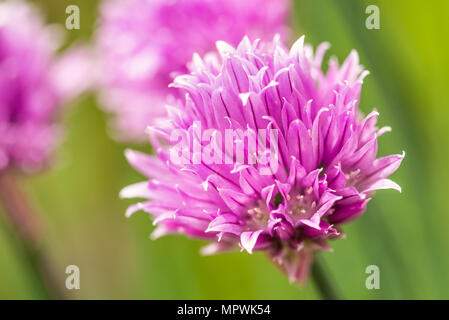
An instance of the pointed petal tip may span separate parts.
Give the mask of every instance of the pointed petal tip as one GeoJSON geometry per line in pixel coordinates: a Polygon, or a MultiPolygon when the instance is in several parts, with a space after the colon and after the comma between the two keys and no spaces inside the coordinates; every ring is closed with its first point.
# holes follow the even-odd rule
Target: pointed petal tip
{"type": "Polygon", "coordinates": [[[134,150],[130,148],[126,148],[124,151],[124,155],[128,162],[132,163],[135,158],[137,151],[134,150]]]}
{"type": "Polygon", "coordinates": [[[125,217],[128,218],[130,218],[135,211],[130,206],[126,211],[125,213],[125,217]]]}
{"type": "Polygon", "coordinates": [[[128,218],[129,218],[136,212],[143,209],[143,207],[142,203],[138,203],[133,205],[132,205],[128,207],[125,213],[125,217],[128,218]]]}
{"type": "Polygon", "coordinates": [[[119,191],[119,198],[122,199],[130,198],[128,192],[128,186],[125,187],[119,191]]]}
{"type": "Polygon", "coordinates": [[[365,190],[362,192],[367,192],[379,190],[384,189],[393,189],[401,193],[402,193],[402,189],[401,188],[398,184],[393,181],[389,179],[381,179],[370,186],[365,190]]]}

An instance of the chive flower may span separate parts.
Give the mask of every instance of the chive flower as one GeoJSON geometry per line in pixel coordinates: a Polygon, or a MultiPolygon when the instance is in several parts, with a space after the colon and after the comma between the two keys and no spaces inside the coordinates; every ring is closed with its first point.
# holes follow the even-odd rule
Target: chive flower
{"type": "Polygon", "coordinates": [[[368,74],[359,63],[357,52],[353,50],[342,64],[332,57],[325,73],[320,66],[329,44],[320,44],[315,51],[300,38],[288,49],[277,36],[271,42],[251,41],[245,36],[237,47],[221,41],[217,42],[218,53],[210,53],[201,58],[196,54],[189,66],[190,73],[177,76],[171,86],[180,91],[182,98],[166,105],[167,116],[148,128],[149,135],[157,154],[153,156],[127,149],[126,156],[130,164],[147,178],[144,182],[131,185],[122,190],[121,196],[125,198],[141,198],[145,200],[128,207],[127,217],[140,209],[152,215],[156,226],[153,237],[174,233],[207,240],[209,244],[201,250],[206,255],[226,250],[239,249],[251,253],[264,250],[287,275],[290,281],[302,283],[306,280],[315,251],[330,249],[329,240],[343,237],[342,225],[359,217],[365,210],[375,191],[381,189],[401,190],[400,186],[388,178],[401,164],[405,154],[396,154],[377,158],[378,137],[391,129],[376,127],[379,112],[373,111],[364,117],[358,109],[360,94],[364,77],[368,74]]]}

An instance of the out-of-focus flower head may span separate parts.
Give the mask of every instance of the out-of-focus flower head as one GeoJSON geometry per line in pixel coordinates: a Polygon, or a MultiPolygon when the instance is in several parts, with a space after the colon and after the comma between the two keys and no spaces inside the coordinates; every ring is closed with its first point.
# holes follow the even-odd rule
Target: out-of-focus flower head
{"type": "MultiPolygon", "coordinates": [[[[59,129],[54,121],[56,113],[62,102],[80,93],[82,89],[70,83],[79,77],[75,74],[67,74],[68,65],[73,65],[75,54],[58,59],[54,56],[61,40],[60,34],[56,28],[45,26],[40,12],[32,5],[22,1],[7,1],[0,3],[0,170],[10,167],[15,167],[26,171],[38,169],[44,164],[59,138],[59,129]],[[65,83],[61,75],[66,75],[65,83]]],[[[81,65],[77,56],[76,65],[81,65]]]]}
{"type": "Polygon", "coordinates": [[[202,54],[214,49],[215,41],[224,40],[235,46],[245,34],[255,37],[271,39],[274,34],[279,33],[286,38],[288,31],[286,25],[288,6],[288,1],[284,0],[113,0],[102,3],[98,34],[97,33],[102,86],[101,103],[108,110],[117,114],[114,126],[119,129],[120,138],[139,140],[144,139],[144,130],[153,119],[164,114],[163,106],[174,74],[188,72],[185,66],[195,52],[202,54]]]}
{"type": "Polygon", "coordinates": [[[344,236],[339,225],[354,220],[364,212],[367,204],[378,189],[395,189],[400,191],[400,186],[387,178],[399,167],[404,155],[393,155],[377,158],[377,138],[390,129],[376,127],[378,112],[374,111],[364,117],[357,111],[363,79],[367,74],[360,65],[357,52],[353,50],[341,66],[333,57],[325,74],[320,66],[328,44],[323,42],[315,51],[300,38],[288,51],[276,37],[271,43],[253,42],[245,37],[236,48],[222,42],[216,43],[220,56],[209,54],[203,59],[195,55],[188,74],[177,76],[172,85],[185,93],[185,99],[167,107],[169,119],[149,128],[150,135],[157,152],[157,158],[129,150],[126,155],[131,165],[150,180],[123,188],[121,197],[139,197],[147,200],[131,206],[127,212],[127,216],[140,209],[153,215],[157,227],[153,234],[156,237],[169,233],[179,233],[212,241],[202,252],[213,253],[238,247],[250,253],[260,250],[266,251],[293,282],[304,282],[316,250],[329,250],[328,240],[344,236]]]}

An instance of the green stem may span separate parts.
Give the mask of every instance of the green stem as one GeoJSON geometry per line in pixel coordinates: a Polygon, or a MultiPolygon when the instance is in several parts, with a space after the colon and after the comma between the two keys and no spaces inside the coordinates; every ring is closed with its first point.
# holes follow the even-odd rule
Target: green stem
{"type": "Polygon", "coordinates": [[[312,266],[312,277],[314,280],[316,286],[321,295],[322,299],[327,300],[339,300],[340,298],[332,284],[331,280],[330,280],[328,271],[327,271],[325,266],[323,260],[318,257],[316,257],[314,262],[312,266]]]}
{"type": "Polygon", "coordinates": [[[34,276],[40,291],[44,298],[49,299],[61,299],[64,297],[59,283],[55,277],[47,256],[41,248],[42,238],[42,229],[40,217],[30,204],[25,193],[21,189],[10,172],[2,172],[0,175],[0,199],[4,208],[4,212],[11,224],[11,229],[12,237],[20,248],[26,261],[26,266],[34,276]]]}

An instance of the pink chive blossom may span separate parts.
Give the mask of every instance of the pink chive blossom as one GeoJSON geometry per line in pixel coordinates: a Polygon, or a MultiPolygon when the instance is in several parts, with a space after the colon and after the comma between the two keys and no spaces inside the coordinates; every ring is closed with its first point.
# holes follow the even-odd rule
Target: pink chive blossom
{"type": "Polygon", "coordinates": [[[173,75],[188,72],[185,66],[195,52],[203,54],[214,49],[216,40],[224,40],[236,46],[245,34],[255,37],[271,39],[277,32],[287,37],[287,24],[288,0],[119,0],[104,1],[100,9],[99,28],[97,35],[99,63],[102,75],[100,100],[105,109],[115,114],[114,127],[119,130],[114,132],[117,138],[140,141],[145,138],[144,129],[155,118],[165,114],[164,107],[168,92],[168,86],[173,80],[173,75]]]}
{"type": "MultiPolygon", "coordinates": [[[[172,85],[184,94],[184,99],[167,106],[168,118],[148,130],[158,156],[150,156],[136,151],[126,150],[126,157],[132,166],[147,177],[147,181],[128,186],[122,190],[121,196],[127,198],[139,197],[145,200],[129,207],[127,217],[140,209],[154,216],[154,238],[171,233],[180,233],[190,237],[206,239],[211,243],[201,251],[207,254],[238,248],[247,252],[264,251],[288,276],[291,281],[301,283],[306,280],[316,250],[329,250],[328,240],[344,237],[340,225],[354,220],[364,212],[375,191],[379,189],[402,189],[388,177],[401,165],[404,154],[393,155],[377,158],[377,138],[390,129],[375,127],[379,112],[373,111],[364,117],[358,109],[361,87],[367,72],[363,70],[356,51],[352,51],[341,66],[333,57],[325,74],[321,69],[322,59],[329,45],[323,42],[315,51],[300,38],[288,50],[277,37],[270,43],[252,42],[246,36],[236,48],[224,42],[217,42],[218,54],[208,54],[203,60],[196,54],[190,65],[190,73],[176,77],[172,85]],[[255,136],[260,129],[276,129],[278,133],[278,168],[270,174],[262,173],[260,164],[236,162],[229,164],[211,163],[202,159],[199,164],[190,145],[204,153],[210,145],[211,138],[205,140],[194,133],[199,125],[213,136],[224,136],[224,129],[255,136]],[[187,157],[196,161],[175,162],[170,153],[178,142],[171,139],[172,133],[183,129],[190,138],[186,150],[191,150],[187,157]]],[[[235,145],[223,149],[223,153],[230,154],[237,144],[246,140],[237,135],[234,140],[235,145]]],[[[247,143],[243,142],[245,150],[250,152],[247,143]]]]}
{"type": "MultiPolygon", "coordinates": [[[[40,12],[32,5],[22,1],[5,1],[0,4],[0,170],[10,167],[14,167],[25,170],[35,170],[42,166],[59,139],[59,129],[55,122],[55,116],[63,101],[80,93],[82,90],[70,84],[80,78],[76,75],[71,74],[72,78],[66,78],[64,83],[55,80],[65,74],[68,64],[73,66],[75,51],[70,55],[59,58],[54,57],[58,46],[59,31],[53,27],[45,26],[40,12]]],[[[77,53],[77,61],[81,61],[77,53]]]]}

